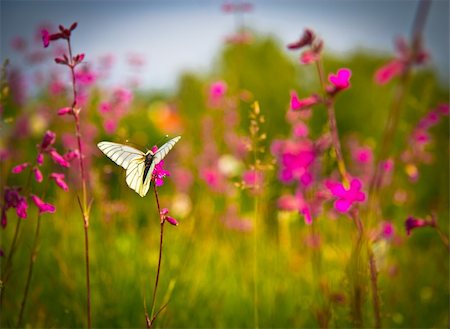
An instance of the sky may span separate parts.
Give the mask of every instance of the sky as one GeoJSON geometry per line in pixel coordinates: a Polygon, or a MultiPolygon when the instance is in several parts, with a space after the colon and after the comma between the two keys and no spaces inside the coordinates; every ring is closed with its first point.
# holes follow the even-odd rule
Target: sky
{"type": "MultiPolygon", "coordinates": [[[[87,61],[109,54],[115,55],[116,61],[111,79],[116,84],[138,75],[143,87],[158,89],[174,88],[181,71],[191,70],[205,72],[210,68],[224,43],[225,38],[236,29],[236,17],[221,10],[224,1],[188,0],[92,1],[41,1],[1,0],[1,58],[10,58],[13,64],[20,65],[20,57],[10,48],[11,41],[16,35],[32,40],[38,26],[45,22],[68,26],[76,20],[79,24],[73,36],[73,46],[76,53],[85,53],[87,61]],[[126,58],[135,53],[145,60],[145,65],[138,72],[127,64],[126,58]]],[[[393,39],[398,36],[409,36],[418,1],[412,0],[327,0],[253,0],[253,10],[243,16],[244,25],[260,33],[274,35],[282,45],[297,40],[305,27],[313,28],[325,41],[326,49],[343,55],[355,48],[362,48],[388,54],[393,53],[393,39]]],[[[432,3],[425,31],[425,43],[442,80],[448,84],[449,72],[449,0],[436,0],[432,3]]],[[[293,59],[297,56],[290,53],[293,59]]]]}

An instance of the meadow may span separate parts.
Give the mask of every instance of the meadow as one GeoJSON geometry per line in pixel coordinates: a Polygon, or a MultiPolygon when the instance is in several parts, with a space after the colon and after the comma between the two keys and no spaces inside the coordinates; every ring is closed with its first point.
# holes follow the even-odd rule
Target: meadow
{"type": "MultiPolygon", "coordinates": [[[[113,86],[104,83],[114,64],[110,58],[89,59],[89,49],[72,49],[79,25],[38,27],[38,38],[26,49],[19,38],[13,42],[18,55],[46,69],[26,81],[22,69],[3,62],[1,78],[0,140],[1,176],[1,327],[112,328],[164,327],[171,328],[334,328],[443,328],[449,326],[449,101],[448,82],[439,80],[423,41],[421,19],[416,19],[412,34],[396,40],[391,54],[384,56],[361,50],[340,57],[327,51],[327,43],[312,28],[299,31],[299,38],[288,45],[256,31],[237,29],[223,46],[210,72],[182,72],[174,91],[150,91],[128,84],[113,86]],[[96,145],[103,140],[123,144],[144,151],[155,150],[175,136],[182,136],[151,175],[152,186],[143,198],[127,186],[125,170],[106,157],[96,145]],[[295,61],[286,55],[286,48],[298,55],[295,61]]],[[[129,63],[139,69],[139,61],[129,63]]]]}

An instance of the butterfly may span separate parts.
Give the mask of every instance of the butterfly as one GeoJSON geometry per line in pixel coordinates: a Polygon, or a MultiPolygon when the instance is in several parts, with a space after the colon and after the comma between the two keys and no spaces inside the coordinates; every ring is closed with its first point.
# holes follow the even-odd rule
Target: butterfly
{"type": "Polygon", "coordinates": [[[171,139],[160,147],[157,151],[153,152],[150,150],[145,153],[128,145],[124,145],[112,142],[103,141],[97,144],[100,150],[114,162],[126,169],[126,181],[129,187],[138,193],[142,198],[146,195],[150,186],[152,173],[155,167],[168,153],[179,140],[182,136],[178,136],[171,139]]]}

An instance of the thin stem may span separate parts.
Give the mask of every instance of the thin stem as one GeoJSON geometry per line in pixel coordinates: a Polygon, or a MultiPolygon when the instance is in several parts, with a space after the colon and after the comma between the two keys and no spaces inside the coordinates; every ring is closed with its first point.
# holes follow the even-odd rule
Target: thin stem
{"type": "MultiPolygon", "coordinates": [[[[18,217],[17,223],[15,227],[14,235],[11,244],[2,274],[2,283],[0,295],[0,306],[4,305],[3,304],[3,299],[7,280],[8,281],[11,269],[12,261],[13,256],[15,252],[19,234],[22,219],[18,217]]],[[[27,180],[24,191],[24,197],[27,198],[28,196],[31,180],[32,173],[32,169],[36,164],[34,166],[30,166],[30,168],[27,180]]]]}
{"type": "Polygon", "coordinates": [[[39,212],[37,219],[36,229],[35,234],[32,251],[30,257],[28,272],[25,288],[21,304],[17,326],[18,328],[22,327],[22,322],[27,300],[29,288],[30,287],[34,264],[36,260],[38,252],[38,243],[40,231],[41,218],[41,214],[39,212]]]}
{"type": "MultiPolygon", "coordinates": [[[[257,241],[258,235],[258,229],[257,231],[258,225],[257,220],[259,213],[259,204],[258,195],[254,195],[254,231],[253,238],[254,260],[253,264],[254,284],[254,296],[253,294],[254,302],[254,328],[259,328],[258,305],[258,245],[257,241]]],[[[258,188],[259,191],[259,185],[258,188]]]]}
{"type": "Polygon", "coordinates": [[[160,216],[160,232],[159,253],[157,269],[157,270],[153,292],[151,308],[151,314],[150,318],[151,318],[150,328],[153,323],[159,313],[159,312],[154,316],[155,305],[156,295],[157,290],[159,281],[160,271],[162,258],[163,242],[163,234],[164,230],[165,218],[161,216],[161,210],[157,191],[155,182],[153,180],[152,184],[153,182],[154,191],[157,204],[158,212],[160,216]]]}
{"type": "Polygon", "coordinates": [[[374,327],[378,329],[382,326],[381,320],[380,303],[380,299],[378,291],[378,280],[377,282],[378,274],[378,270],[376,265],[376,261],[373,253],[371,249],[369,247],[369,258],[370,272],[371,282],[372,294],[372,298],[374,313],[375,322],[374,327]]]}
{"type": "Polygon", "coordinates": [[[353,287],[352,314],[354,327],[362,329],[363,325],[362,307],[363,301],[363,290],[364,292],[363,283],[363,277],[364,271],[361,267],[362,263],[361,256],[361,251],[363,246],[364,240],[364,227],[362,222],[359,216],[356,208],[351,214],[351,215],[357,229],[358,234],[356,243],[353,251],[351,263],[352,265],[351,270],[351,274],[354,281],[353,287]]]}
{"type": "Polygon", "coordinates": [[[79,154],[79,161],[80,173],[82,184],[82,202],[80,202],[80,206],[84,227],[85,249],[86,275],[87,311],[87,316],[88,328],[91,328],[91,308],[90,285],[89,255],[89,238],[88,234],[89,222],[89,217],[90,205],[88,208],[87,201],[86,176],[85,177],[84,158],[82,148],[80,118],[80,111],[77,107],[77,94],[75,70],[75,64],[73,60],[72,50],[71,46],[70,39],[67,40],[69,55],[69,60],[70,62],[68,66],[70,69],[72,81],[73,99],[72,106],[72,111],[75,121],[77,143],[79,154]]]}
{"type": "Polygon", "coordinates": [[[329,123],[329,127],[331,135],[333,147],[335,154],[338,167],[344,186],[348,187],[349,185],[346,168],[344,160],[341,149],[340,141],[337,126],[335,114],[334,104],[334,100],[333,96],[326,96],[327,92],[325,82],[325,76],[322,61],[318,60],[316,64],[317,73],[319,78],[321,87],[323,92],[326,97],[325,103],[327,110],[329,123]]]}

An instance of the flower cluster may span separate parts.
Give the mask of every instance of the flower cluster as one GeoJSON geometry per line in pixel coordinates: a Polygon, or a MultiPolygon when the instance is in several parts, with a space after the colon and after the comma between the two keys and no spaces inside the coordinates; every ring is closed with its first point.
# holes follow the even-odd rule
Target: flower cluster
{"type": "MultiPolygon", "coordinates": [[[[10,170],[14,174],[19,174],[29,167],[37,183],[41,183],[43,181],[44,177],[40,169],[44,162],[44,155],[49,155],[55,163],[64,168],[68,168],[70,166],[69,161],[77,157],[76,152],[70,151],[64,156],[60,155],[53,146],[57,135],[51,131],[47,131],[44,135],[41,143],[37,145],[37,150],[38,154],[34,166],[27,162],[17,165],[10,170]]],[[[28,196],[20,194],[21,190],[20,188],[12,187],[5,187],[4,192],[4,200],[2,208],[1,221],[1,226],[6,227],[7,223],[7,210],[11,208],[15,208],[18,217],[23,219],[27,218],[27,211],[28,207],[27,198],[28,196]]],[[[41,200],[38,196],[31,194],[30,197],[33,202],[37,207],[40,213],[52,213],[56,210],[54,206],[41,200]]],[[[54,180],[57,186],[66,191],[68,190],[68,186],[65,180],[65,174],[54,172],[49,175],[50,179],[54,180]]]]}
{"type": "Polygon", "coordinates": [[[176,226],[178,225],[178,221],[172,217],[167,214],[169,214],[169,210],[166,208],[162,208],[160,212],[160,217],[161,223],[165,221],[169,222],[172,225],[176,226]]]}
{"type": "Polygon", "coordinates": [[[449,105],[444,103],[443,103],[428,112],[418,123],[412,132],[409,138],[408,146],[401,156],[402,161],[405,163],[405,170],[410,180],[414,182],[418,180],[419,176],[419,172],[418,165],[422,163],[428,164],[432,162],[433,156],[429,153],[428,148],[433,141],[430,129],[436,125],[445,117],[449,115],[449,105]]]}

